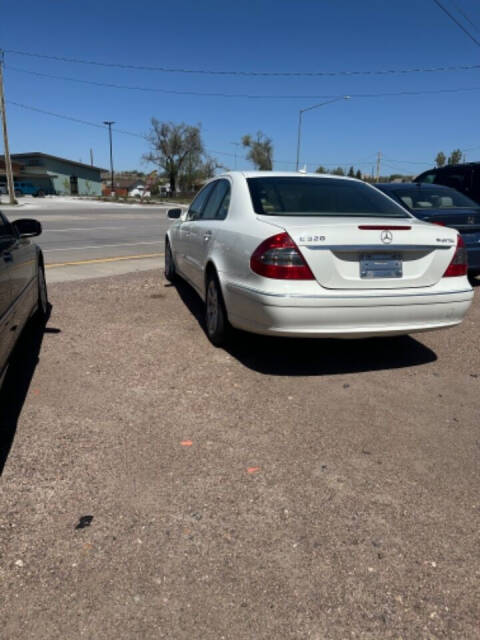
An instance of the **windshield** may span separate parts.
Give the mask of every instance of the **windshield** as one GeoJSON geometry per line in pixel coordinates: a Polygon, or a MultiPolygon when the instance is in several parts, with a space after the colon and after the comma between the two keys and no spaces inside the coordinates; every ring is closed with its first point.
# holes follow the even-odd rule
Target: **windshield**
{"type": "Polygon", "coordinates": [[[434,186],[425,186],[419,183],[418,187],[413,187],[409,189],[404,189],[393,191],[396,197],[404,203],[408,207],[413,210],[461,208],[478,208],[477,204],[461,193],[453,189],[443,188],[437,188],[434,186]]]}
{"type": "Polygon", "coordinates": [[[254,211],[259,214],[277,216],[327,216],[384,217],[405,218],[409,216],[402,208],[378,191],[360,182],[330,178],[286,177],[247,178],[254,211]]]}

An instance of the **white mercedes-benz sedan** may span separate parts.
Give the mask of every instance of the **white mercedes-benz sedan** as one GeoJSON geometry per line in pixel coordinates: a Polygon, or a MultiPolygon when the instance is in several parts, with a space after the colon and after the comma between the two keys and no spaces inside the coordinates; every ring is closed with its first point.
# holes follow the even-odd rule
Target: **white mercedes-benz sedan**
{"type": "Polygon", "coordinates": [[[257,333],[283,336],[353,338],[399,335],[454,326],[461,322],[472,301],[473,291],[467,278],[467,256],[461,236],[454,229],[422,222],[375,188],[358,180],[328,175],[270,172],[229,172],[212,179],[198,193],[186,213],[174,208],[167,213],[174,221],[166,236],[165,275],[171,282],[179,275],[191,284],[205,302],[205,322],[208,336],[215,346],[223,343],[230,326],[257,333]]]}

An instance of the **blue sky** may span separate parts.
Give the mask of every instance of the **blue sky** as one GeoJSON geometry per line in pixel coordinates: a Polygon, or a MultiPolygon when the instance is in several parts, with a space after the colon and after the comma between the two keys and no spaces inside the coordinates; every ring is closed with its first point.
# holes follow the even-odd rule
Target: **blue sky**
{"type": "MultiPolygon", "coordinates": [[[[14,102],[100,124],[105,120],[114,120],[117,128],[145,135],[152,115],[161,121],[201,123],[205,147],[228,168],[250,168],[243,149],[234,145],[245,134],[261,130],[273,139],[275,169],[295,169],[298,110],[324,100],[320,98],[253,99],[182,95],[101,87],[30,75],[26,71],[106,83],[130,85],[167,90],[300,96],[321,96],[475,88],[479,90],[414,96],[354,97],[304,113],[301,161],[312,171],[320,164],[332,167],[354,165],[371,172],[379,149],[383,154],[382,173],[406,172],[417,173],[430,167],[438,150],[466,149],[466,160],[480,160],[480,130],[479,126],[480,70],[325,77],[264,77],[148,72],[62,62],[14,54],[8,50],[132,65],[200,69],[273,72],[346,71],[418,68],[480,64],[480,49],[430,0],[261,0],[238,3],[215,0],[179,0],[175,2],[86,0],[81,3],[70,0],[25,0],[21,3],[4,3],[0,25],[1,45],[5,50],[5,83],[11,152],[41,151],[88,162],[93,148],[95,165],[109,167],[107,131],[20,108],[14,102]]],[[[116,169],[149,168],[140,161],[148,146],[142,138],[114,132],[114,155],[116,169]]],[[[480,7],[477,0],[442,0],[443,4],[480,40],[480,7]]]]}

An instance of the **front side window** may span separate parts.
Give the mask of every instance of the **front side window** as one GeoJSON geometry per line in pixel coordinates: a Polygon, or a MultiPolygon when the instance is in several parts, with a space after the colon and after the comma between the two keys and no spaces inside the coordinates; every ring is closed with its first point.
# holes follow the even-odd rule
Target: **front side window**
{"type": "Polygon", "coordinates": [[[404,209],[392,201],[379,191],[363,183],[333,178],[267,177],[265,178],[251,178],[247,179],[254,210],[258,214],[277,216],[307,216],[311,217],[322,216],[340,217],[345,216],[368,217],[366,216],[382,217],[409,218],[404,209]]]}
{"type": "Polygon", "coordinates": [[[228,181],[224,179],[222,179],[215,182],[215,187],[209,198],[202,215],[202,219],[206,219],[210,220],[215,219],[224,219],[228,211],[228,206],[230,198],[230,185],[228,181]]]}
{"type": "Polygon", "coordinates": [[[188,211],[187,220],[193,220],[198,219],[201,215],[206,202],[212,190],[216,183],[209,183],[199,192],[192,202],[188,211]]]}

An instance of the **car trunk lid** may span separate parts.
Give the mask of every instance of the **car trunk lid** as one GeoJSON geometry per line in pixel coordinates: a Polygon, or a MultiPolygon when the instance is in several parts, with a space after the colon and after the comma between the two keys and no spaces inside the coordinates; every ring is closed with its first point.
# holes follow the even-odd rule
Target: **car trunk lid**
{"type": "Polygon", "coordinates": [[[432,286],[441,279],[455,252],[457,234],[454,230],[424,223],[414,218],[334,217],[258,216],[261,220],[287,232],[299,248],[318,283],[327,289],[393,289],[432,286]]]}

